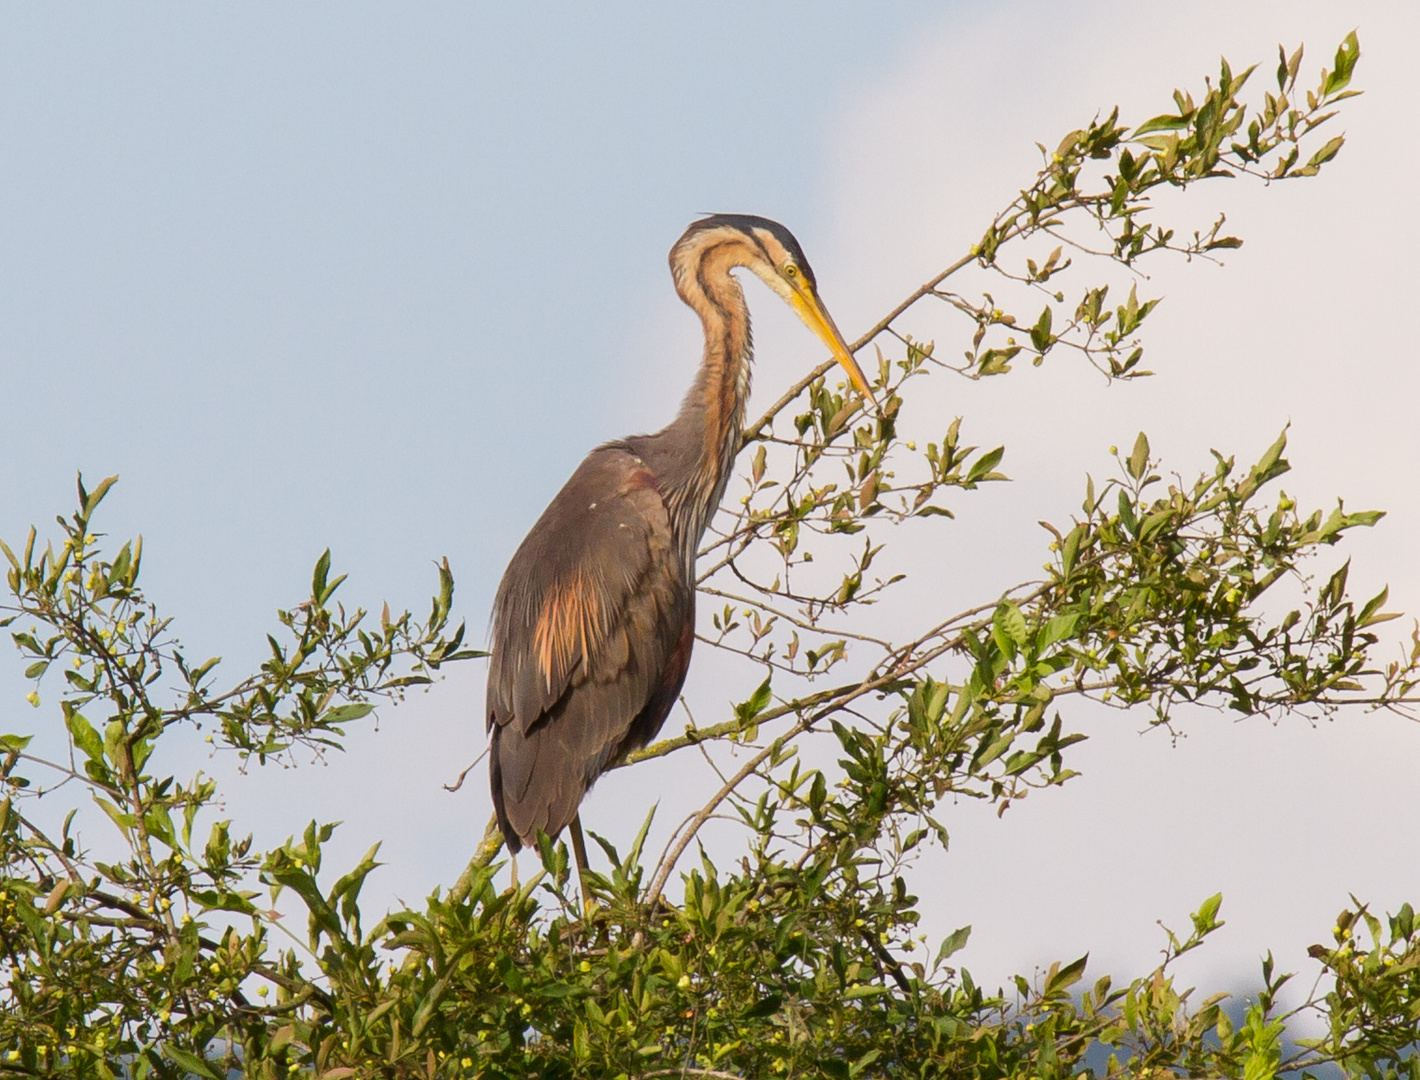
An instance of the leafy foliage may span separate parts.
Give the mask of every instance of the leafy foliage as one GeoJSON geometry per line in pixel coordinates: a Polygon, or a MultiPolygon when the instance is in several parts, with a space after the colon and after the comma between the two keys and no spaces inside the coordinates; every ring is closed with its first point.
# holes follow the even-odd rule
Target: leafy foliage
{"type": "Polygon", "coordinates": [[[4,546],[10,595],[3,616],[39,695],[55,693],[69,759],[41,759],[25,735],[0,735],[0,969],[0,1075],[96,1077],[922,1076],[1211,1075],[1259,1080],[1332,1062],[1353,1075],[1420,1077],[1420,930],[1408,905],[1383,921],[1358,902],[1338,919],[1330,945],[1312,949],[1331,987],[1284,1013],[1276,994],[1290,977],[1263,963],[1263,991],[1241,1010],[1174,986],[1173,963],[1219,928],[1220,896],[1204,900],[1157,970],[1125,984],[1085,981],[1086,957],[992,993],[949,964],[971,928],[926,949],[906,871],[922,844],[946,837],[943,801],[976,798],[999,808],[1070,780],[1071,708],[1080,698],[1146,711],[1156,725],[1178,724],[1180,704],[1210,705],[1248,715],[1414,705],[1420,645],[1385,669],[1374,659],[1385,596],[1354,600],[1344,564],[1313,588],[1307,562],[1380,514],[1301,509],[1275,485],[1286,472],[1285,433],[1250,467],[1222,454],[1191,482],[1161,471],[1142,432],[1112,478],[1087,482],[1078,516],[1048,527],[1045,575],[883,640],[860,617],[903,579],[882,569],[889,537],[913,520],[936,528],[1000,473],[1005,451],[965,445],[959,418],[921,449],[897,433],[917,380],[940,370],[975,379],[1008,375],[1016,358],[1074,352],[1112,379],[1143,377],[1141,329],[1158,300],[1110,297],[1110,275],[1167,252],[1198,258],[1240,244],[1216,223],[1184,240],[1156,204],[1160,191],[1245,175],[1271,181],[1314,176],[1342,147],[1315,134],[1346,97],[1360,48],[1349,35],[1313,92],[1298,90],[1301,51],[1281,56],[1276,92],[1251,108],[1239,98],[1253,71],[1222,70],[1200,98],[1177,92],[1172,110],[1130,129],[1114,114],[1068,135],[972,250],[906,299],[856,345],[878,347],[879,413],[814,371],[747,430],[743,497],[721,515],[702,553],[700,591],[713,610],[707,643],[743,656],[768,677],[727,718],[648,746],[621,767],[715,743],[738,747],[738,769],[653,862],[645,847],[650,821],[625,852],[598,836],[608,869],[574,885],[565,845],[543,838],[535,877],[500,888],[495,829],[453,887],[368,925],[358,902],[378,847],[342,874],[322,870],[334,825],[313,823],[265,854],[214,816],[214,781],[160,775],[156,746],[200,736],[258,766],[298,748],[337,748],[347,726],[447,664],[479,657],[450,626],[454,579],[445,563],[427,621],[342,608],[327,552],[315,565],[309,599],[282,613],[259,673],[221,684],[217,659],[193,663],[140,585],[141,539],[109,551],[92,522],[113,480],[85,489],[54,542],[4,546]],[[71,812],[57,831],[43,829],[32,808],[39,793],[52,801],[81,793],[104,810],[128,857],[107,863],[88,853],[71,812]],[[905,325],[917,306],[935,301],[961,313],[970,348],[948,363],[905,325]],[[701,826],[730,813],[745,829],[739,863],[688,862],[701,826]],[[1303,1010],[1325,1017],[1325,1036],[1289,1043],[1286,1024],[1303,1010]],[[306,909],[305,934],[283,926],[262,887],[306,909]],[[836,767],[813,768],[798,751],[811,740],[833,747],[836,767]],[[1303,601],[1277,612],[1273,587],[1286,580],[1303,601]],[[973,273],[1002,294],[967,298],[973,273]]]}

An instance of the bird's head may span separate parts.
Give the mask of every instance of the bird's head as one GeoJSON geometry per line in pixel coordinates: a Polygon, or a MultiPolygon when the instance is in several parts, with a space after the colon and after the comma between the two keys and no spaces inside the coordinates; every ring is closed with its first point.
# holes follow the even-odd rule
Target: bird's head
{"type": "Polygon", "coordinates": [[[714,214],[692,224],[672,249],[669,260],[681,295],[690,298],[689,280],[701,279],[707,268],[714,267],[726,272],[733,267],[744,267],[756,275],[797,312],[804,323],[823,341],[858,391],[871,401],[875,400],[867,380],[818,295],[814,274],[797,240],[785,226],[766,218],[750,215],[714,214]]]}

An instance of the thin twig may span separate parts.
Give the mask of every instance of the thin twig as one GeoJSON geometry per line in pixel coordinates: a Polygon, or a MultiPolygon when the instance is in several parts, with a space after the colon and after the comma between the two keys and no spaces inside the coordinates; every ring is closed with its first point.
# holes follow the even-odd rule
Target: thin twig
{"type": "Polygon", "coordinates": [[[647,894],[652,904],[656,902],[674,866],[700,828],[712,816],[719,805],[750,775],[754,773],[763,762],[799,735],[809,730],[820,720],[837,711],[858,698],[881,689],[897,679],[900,673],[895,671],[877,679],[865,681],[838,700],[806,717],[774,740],[769,746],[748,761],[691,820],[691,824],[670,854],[658,867],[656,875],[647,894]]]}
{"type": "MultiPolygon", "coordinates": [[[[875,325],[849,346],[849,352],[854,354],[870,343],[901,315],[919,300],[932,293],[939,284],[978,257],[975,253],[969,253],[956,261],[910,294],[875,325]]],[[[836,360],[831,359],[823,362],[794,384],[756,421],[744,431],[741,447],[747,445],[786,407],[815,380],[823,376],[837,364],[836,360]]]]}
{"type": "Polygon", "coordinates": [[[480,763],[489,753],[491,749],[491,743],[474,759],[472,763],[463,770],[456,781],[453,785],[442,785],[446,791],[455,792],[460,789],[468,773],[480,763]]]}

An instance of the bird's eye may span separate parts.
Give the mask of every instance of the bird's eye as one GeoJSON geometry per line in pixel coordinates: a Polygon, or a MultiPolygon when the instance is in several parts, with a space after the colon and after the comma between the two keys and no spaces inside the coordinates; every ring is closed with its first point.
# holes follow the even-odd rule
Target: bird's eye
{"type": "Polygon", "coordinates": [[[784,267],[784,273],[786,277],[793,278],[798,275],[798,267],[792,263],[787,263],[784,267]]]}

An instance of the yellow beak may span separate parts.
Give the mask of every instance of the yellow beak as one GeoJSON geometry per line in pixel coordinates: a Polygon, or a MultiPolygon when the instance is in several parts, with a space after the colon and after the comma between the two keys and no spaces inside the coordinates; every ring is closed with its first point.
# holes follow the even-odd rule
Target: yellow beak
{"type": "Polygon", "coordinates": [[[810,290],[806,288],[794,292],[793,306],[803,321],[827,346],[835,359],[846,372],[854,388],[876,406],[876,401],[867,379],[854,358],[837,327],[817,296],[810,290]]]}

